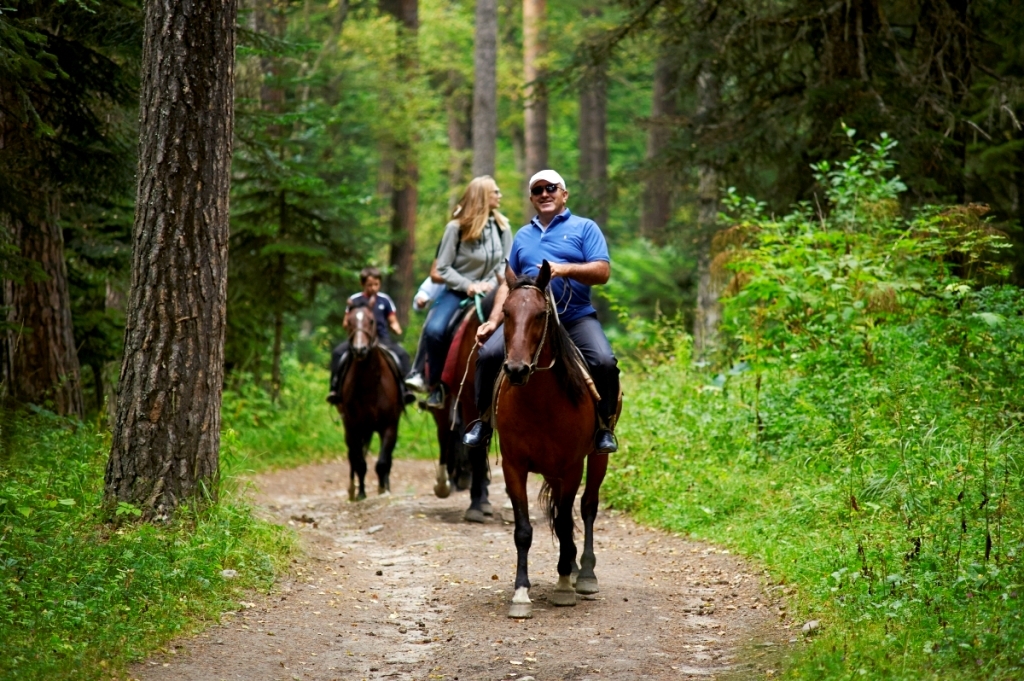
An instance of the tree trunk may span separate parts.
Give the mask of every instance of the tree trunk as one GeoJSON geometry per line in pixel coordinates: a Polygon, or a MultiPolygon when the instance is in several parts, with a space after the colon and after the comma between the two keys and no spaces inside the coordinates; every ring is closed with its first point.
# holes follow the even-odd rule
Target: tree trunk
{"type": "Polygon", "coordinates": [[[133,243],[132,279],[127,314],[117,416],[105,479],[106,507],[111,510],[120,501],[140,507],[145,519],[166,519],[186,498],[201,502],[216,499],[224,343],[229,214],[229,194],[233,113],[235,0],[199,4],[192,0],[148,0],[146,7],[140,112],[139,176],[133,243]]]}
{"type": "MultiPolygon", "coordinates": [[[[410,138],[397,140],[394,149],[395,162],[393,180],[390,258],[392,272],[389,281],[389,292],[396,301],[398,319],[402,326],[407,326],[409,317],[409,305],[416,287],[413,269],[415,250],[416,217],[418,198],[418,165],[415,142],[410,132],[410,138]]],[[[382,0],[381,7],[400,21],[397,65],[399,77],[403,82],[414,79],[418,66],[418,0],[382,0]]]]}
{"type": "Polygon", "coordinates": [[[36,263],[45,277],[28,276],[23,283],[4,281],[4,303],[7,308],[7,319],[10,329],[7,333],[5,370],[9,393],[16,400],[50,407],[58,414],[83,417],[84,403],[80,376],[81,372],[74,339],[63,237],[58,221],[60,194],[55,188],[48,190],[41,180],[36,204],[28,215],[10,217],[11,233],[23,259],[36,263]]]}
{"type": "Polygon", "coordinates": [[[497,57],[498,35],[498,0],[477,0],[474,53],[474,75],[472,129],[473,156],[472,173],[474,177],[485,175],[495,176],[496,163],[497,113],[497,57]]]}
{"type": "Polygon", "coordinates": [[[672,184],[670,176],[663,168],[659,158],[667,146],[672,136],[672,123],[670,119],[678,113],[676,88],[678,75],[675,65],[670,58],[663,56],[656,63],[654,76],[651,117],[646,154],[647,177],[641,209],[640,231],[642,236],[657,244],[665,244],[667,227],[672,216],[672,184]]]}
{"type": "MultiPolygon", "coordinates": [[[[548,163],[548,140],[547,121],[548,107],[546,86],[543,80],[543,73],[538,64],[545,51],[543,28],[546,10],[546,0],[523,0],[524,81],[525,83],[524,102],[525,164],[525,180],[538,171],[546,168],[548,163]]],[[[526,214],[528,218],[533,214],[532,206],[527,203],[528,209],[526,214]]]]}
{"type": "Polygon", "coordinates": [[[606,132],[607,120],[606,110],[607,96],[607,64],[601,63],[588,71],[580,91],[579,108],[579,173],[581,197],[580,212],[589,217],[602,226],[606,224],[608,216],[608,153],[606,132]]]}
{"type": "MultiPolygon", "coordinates": [[[[449,145],[449,171],[448,175],[449,197],[448,206],[451,213],[467,182],[467,162],[472,145],[471,134],[475,121],[472,114],[473,103],[465,89],[465,79],[454,69],[449,72],[448,89],[446,100],[448,141],[449,145]]],[[[473,176],[492,173],[478,173],[474,166],[473,176]]],[[[473,154],[473,163],[476,164],[476,152],[474,147],[473,154]]]]}
{"type": "MultiPolygon", "coordinates": [[[[713,263],[714,256],[713,245],[719,206],[718,171],[711,160],[703,160],[698,165],[698,204],[697,227],[698,236],[697,295],[694,325],[694,358],[703,359],[717,346],[718,328],[721,317],[720,295],[721,275],[714,270],[713,263]]],[[[696,118],[698,137],[704,132],[703,128],[711,121],[718,106],[720,90],[719,81],[706,62],[699,73],[697,80],[697,95],[698,103],[696,118]]]]}

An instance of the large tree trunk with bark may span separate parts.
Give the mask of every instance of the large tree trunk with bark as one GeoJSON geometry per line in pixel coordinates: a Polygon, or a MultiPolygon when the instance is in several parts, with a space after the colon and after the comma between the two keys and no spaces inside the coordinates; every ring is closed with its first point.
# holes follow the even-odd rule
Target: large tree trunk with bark
{"type": "Polygon", "coordinates": [[[199,3],[194,0],[148,0],[146,9],[140,114],[139,176],[133,243],[132,281],[128,305],[117,417],[105,479],[107,508],[124,501],[141,508],[145,519],[166,519],[181,502],[191,498],[198,502],[216,499],[223,367],[229,218],[229,195],[233,113],[235,0],[199,3]]]}
{"type": "Polygon", "coordinates": [[[21,282],[4,281],[4,304],[7,308],[7,322],[10,326],[6,339],[5,377],[9,394],[16,400],[50,407],[58,414],[83,417],[84,409],[79,362],[73,334],[70,299],[62,233],[58,223],[60,194],[55,188],[48,191],[42,180],[37,202],[27,215],[8,217],[11,235],[20,249],[21,257],[36,264],[44,276],[31,275],[21,282]]]}
{"type": "MultiPolygon", "coordinates": [[[[720,292],[722,275],[714,268],[714,237],[717,230],[717,216],[719,208],[718,170],[711,160],[702,160],[698,165],[698,204],[697,227],[698,238],[697,295],[694,325],[694,358],[703,359],[717,346],[718,328],[721,317],[720,292]]],[[[707,132],[706,128],[712,121],[720,99],[720,84],[709,64],[705,63],[698,74],[697,83],[697,93],[698,105],[695,118],[698,126],[698,136],[707,132]]]]}
{"type": "Polygon", "coordinates": [[[579,204],[581,213],[593,219],[600,225],[604,226],[608,216],[608,152],[606,131],[607,123],[606,105],[607,101],[607,64],[600,63],[589,70],[581,87],[579,102],[579,176],[582,199],[579,204]]]}
{"type": "Polygon", "coordinates": [[[472,140],[473,150],[472,173],[474,177],[484,175],[494,176],[496,167],[497,109],[497,60],[498,38],[498,0],[477,0],[476,7],[474,57],[474,78],[472,124],[472,140]]]}
{"type": "Polygon", "coordinates": [[[651,120],[646,153],[647,176],[641,209],[640,231],[642,236],[658,244],[664,244],[666,237],[666,229],[672,216],[672,184],[670,175],[662,169],[659,157],[667,147],[672,135],[672,119],[678,112],[677,80],[678,70],[670,58],[663,56],[656,62],[653,85],[651,120]]]}
{"type": "MultiPolygon", "coordinates": [[[[415,236],[418,195],[418,162],[414,137],[411,130],[405,139],[396,140],[394,148],[394,172],[392,178],[392,199],[390,261],[392,271],[388,283],[389,292],[396,301],[398,319],[403,326],[408,325],[409,311],[409,302],[412,298],[416,287],[413,268],[416,242],[415,236]]],[[[418,0],[381,0],[381,9],[395,17],[399,23],[399,47],[397,61],[399,78],[405,81],[414,78],[418,67],[418,0]]]]}
{"type": "MultiPolygon", "coordinates": [[[[476,163],[476,153],[472,146],[472,127],[475,123],[473,116],[473,101],[465,87],[465,78],[454,69],[449,72],[446,99],[448,141],[449,145],[449,170],[448,177],[449,195],[448,208],[451,213],[467,182],[467,162],[471,153],[473,157],[472,163],[476,163]]],[[[477,173],[474,166],[473,175],[491,173],[477,173]]]]}
{"type": "MultiPolygon", "coordinates": [[[[547,167],[548,161],[548,131],[547,126],[548,106],[546,85],[543,80],[544,74],[538,63],[544,54],[545,46],[543,31],[546,11],[546,0],[523,0],[523,38],[524,60],[524,81],[526,85],[524,95],[525,173],[526,181],[533,174],[547,167]]],[[[533,215],[533,210],[527,199],[527,218],[533,215]]]]}

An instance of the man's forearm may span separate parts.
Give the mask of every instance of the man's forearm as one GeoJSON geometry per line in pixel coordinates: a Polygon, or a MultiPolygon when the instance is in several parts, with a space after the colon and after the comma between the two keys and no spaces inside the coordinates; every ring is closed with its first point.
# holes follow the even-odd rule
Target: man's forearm
{"type": "Polygon", "coordinates": [[[610,277],[610,264],[606,261],[594,261],[594,262],[574,264],[562,263],[552,264],[552,275],[572,279],[589,286],[606,284],[610,277]]]}
{"type": "Polygon", "coordinates": [[[509,288],[506,280],[501,282],[496,292],[492,310],[488,320],[496,325],[502,323],[503,306],[508,294],[509,288]]]}

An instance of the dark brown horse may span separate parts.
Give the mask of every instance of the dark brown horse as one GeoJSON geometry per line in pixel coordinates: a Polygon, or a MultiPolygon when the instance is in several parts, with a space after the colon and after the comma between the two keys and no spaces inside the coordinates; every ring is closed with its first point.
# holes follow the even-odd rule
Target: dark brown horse
{"type": "Polygon", "coordinates": [[[556,605],[576,605],[576,593],[588,594],[598,592],[593,545],[593,527],[597,511],[600,487],[607,469],[608,455],[595,453],[596,406],[574,353],[573,343],[557,320],[547,288],[551,274],[549,264],[545,261],[536,280],[525,278],[512,282],[503,308],[505,359],[493,407],[506,487],[513,507],[515,522],[514,538],[517,551],[515,589],[509,614],[512,618],[531,618],[527,561],[532,535],[526,489],[528,472],[540,473],[545,480],[540,499],[545,503],[550,525],[559,542],[558,583],[548,600],[556,605]],[[584,548],[579,568],[576,564],[576,546],[574,542],[573,502],[582,480],[585,461],[587,473],[581,509],[585,532],[584,548]]]}
{"type": "MultiPolygon", "coordinates": [[[[471,522],[485,522],[485,517],[493,512],[488,496],[487,447],[468,449],[462,443],[463,426],[479,418],[475,400],[474,383],[476,364],[476,332],[481,322],[474,305],[470,311],[460,315],[465,321],[452,349],[450,378],[447,366],[445,371],[449,391],[443,409],[433,410],[440,450],[434,490],[437,497],[448,498],[453,484],[458,489],[470,488],[470,505],[463,518],[471,522]]],[[[481,310],[489,311],[493,296],[481,303],[481,310]]]]}
{"type": "Polygon", "coordinates": [[[380,436],[380,448],[376,465],[379,495],[390,491],[389,477],[392,464],[392,455],[397,441],[398,423],[404,407],[400,385],[386,349],[378,343],[376,324],[372,310],[364,306],[350,309],[345,318],[345,326],[349,333],[349,354],[340,387],[340,401],[337,408],[345,427],[350,471],[349,500],[365,500],[366,455],[373,433],[380,436]],[[358,475],[358,490],[354,481],[358,475]]]}

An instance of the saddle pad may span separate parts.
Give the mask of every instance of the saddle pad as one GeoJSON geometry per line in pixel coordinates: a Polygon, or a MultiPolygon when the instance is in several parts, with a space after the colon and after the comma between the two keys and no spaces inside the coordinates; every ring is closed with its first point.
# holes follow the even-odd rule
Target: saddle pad
{"type": "Polygon", "coordinates": [[[461,378],[457,375],[457,367],[459,351],[471,315],[476,314],[475,308],[471,308],[463,315],[450,344],[441,378],[441,382],[450,388],[456,385],[461,378]]]}

